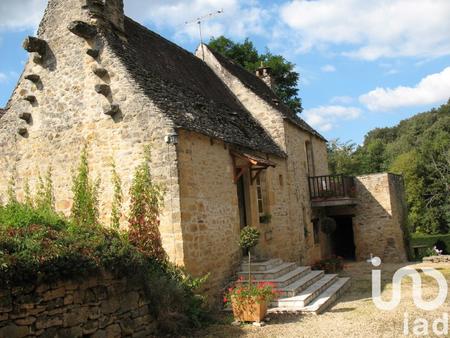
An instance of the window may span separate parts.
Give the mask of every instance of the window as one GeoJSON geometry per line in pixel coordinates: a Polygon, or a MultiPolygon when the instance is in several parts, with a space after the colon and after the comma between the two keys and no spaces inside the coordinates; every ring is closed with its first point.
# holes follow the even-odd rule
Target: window
{"type": "Polygon", "coordinates": [[[314,219],[312,220],[313,224],[313,228],[314,240],[314,244],[319,244],[320,240],[319,233],[320,228],[319,219],[314,219]]]}
{"type": "Polygon", "coordinates": [[[307,165],[308,176],[314,176],[315,173],[313,152],[312,145],[310,141],[306,141],[305,144],[306,155],[307,165]]]}

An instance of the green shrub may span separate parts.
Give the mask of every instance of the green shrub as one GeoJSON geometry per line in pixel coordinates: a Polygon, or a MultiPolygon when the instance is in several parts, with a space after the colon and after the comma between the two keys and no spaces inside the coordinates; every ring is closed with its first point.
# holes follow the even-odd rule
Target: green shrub
{"type": "Polygon", "coordinates": [[[260,233],[257,229],[249,226],[246,226],[241,230],[240,235],[240,239],[239,244],[241,248],[245,249],[249,249],[257,245],[259,241],[260,233]]]}
{"type": "Polygon", "coordinates": [[[413,233],[412,235],[411,233],[411,245],[414,246],[425,246],[428,248],[433,248],[433,246],[435,246],[438,241],[440,241],[444,242],[446,247],[447,247],[447,250],[450,249],[450,234],[427,235],[425,234],[413,233]]]}
{"type": "Polygon", "coordinates": [[[34,208],[26,204],[17,203],[10,203],[4,206],[0,206],[0,228],[6,229],[7,228],[21,228],[26,227],[32,224],[38,224],[46,226],[55,230],[61,229],[67,222],[62,216],[51,210],[44,208],[34,208]]]}
{"type": "Polygon", "coordinates": [[[127,277],[142,287],[149,300],[149,309],[158,321],[162,332],[176,333],[184,328],[202,323],[206,316],[203,306],[204,299],[196,294],[196,290],[202,280],[190,278],[184,271],[166,261],[161,261],[143,253],[130,243],[127,233],[101,227],[89,227],[78,225],[47,209],[41,210],[19,203],[13,203],[0,208],[0,288],[5,288],[35,285],[41,283],[52,283],[60,280],[79,279],[107,270],[117,277],[127,277]]]}
{"type": "MultiPolygon", "coordinates": [[[[441,242],[445,245],[447,252],[444,252],[446,255],[450,249],[450,234],[446,234],[430,235],[419,233],[411,233],[411,239],[410,243],[412,248],[417,247],[425,247],[420,249],[416,258],[416,259],[420,259],[427,256],[426,255],[431,252],[430,250],[427,254],[427,249],[432,249],[437,243],[441,242]]],[[[439,247],[441,245],[436,245],[439,247]]]]}

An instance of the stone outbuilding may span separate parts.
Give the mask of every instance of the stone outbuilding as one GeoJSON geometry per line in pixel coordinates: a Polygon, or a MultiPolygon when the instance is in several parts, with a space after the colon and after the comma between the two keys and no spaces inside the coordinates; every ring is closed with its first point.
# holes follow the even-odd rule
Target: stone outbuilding
{"type": "MultiPolygon", "coordinates": [[[[82,147],[87,143],[91,173],[101,179],[101,218],[108,225],[113,192],[111,183],[111,160],[115,162],[122,181],[126,201],[134,170],[142,160],[144,144],[152,144],[151,168],[154,178],[166,187],[165,204],[160,227],[164,247],[172,261],[185,267],[194,275],[210,274],[208,287],[217,292],[235,273],[243,254],[238,245],[239,230],[246,225],[257,227],[263,236],[254,252],[261,258],[278,258],[303,264],[310,264],[337,253],[349,259],[366,259],[372,254],[391,261],[406,260],[405,234],[403,230],[405,211],[401,178],[390,174],[380,174],[354,178],[338,175],[330,176],[328,170],[326,140],[278,99],[271,88],[270,68],[262,68],[254,75],[203,45],[194,55],[123,15],[123,0],[50,0],[36,37],[27,37],[23,46],[31,54],[0,122],[0,193],[5,194],[10,176],[16,177],[19,199],[23,198],[24,183],[28,179],[32,187],[36,186],[38,173],[52,167],[57,210],[68,214],[72,205],[71,172],[77,165],[82,147]]],[[[126,205],[122,222],[126,226],[126,205]]]]}

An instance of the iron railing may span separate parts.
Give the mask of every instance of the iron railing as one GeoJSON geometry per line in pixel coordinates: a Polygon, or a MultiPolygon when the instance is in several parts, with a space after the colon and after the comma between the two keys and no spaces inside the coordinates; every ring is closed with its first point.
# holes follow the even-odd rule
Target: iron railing
{"type": "Polygon", "coordinates": [[[355,184],[354,177],[338,174],[340,175],[333,175],[319,176],[309,177],[309,186],[310,196],[311,200],[338,199],[336,198],[352,198],[356,197],[356,189],[355,184]]]}

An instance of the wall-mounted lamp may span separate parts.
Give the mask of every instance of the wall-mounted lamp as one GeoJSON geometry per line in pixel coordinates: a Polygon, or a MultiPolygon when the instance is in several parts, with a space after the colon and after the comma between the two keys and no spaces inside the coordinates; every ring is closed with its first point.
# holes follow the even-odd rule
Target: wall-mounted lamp
{"type": "Polygon", "coordinates": [[[174,144],[174,145],[178,144],[178,135],[177,133],[173,133],[165,136],[165,142],[168,144],[174,144]]]}

